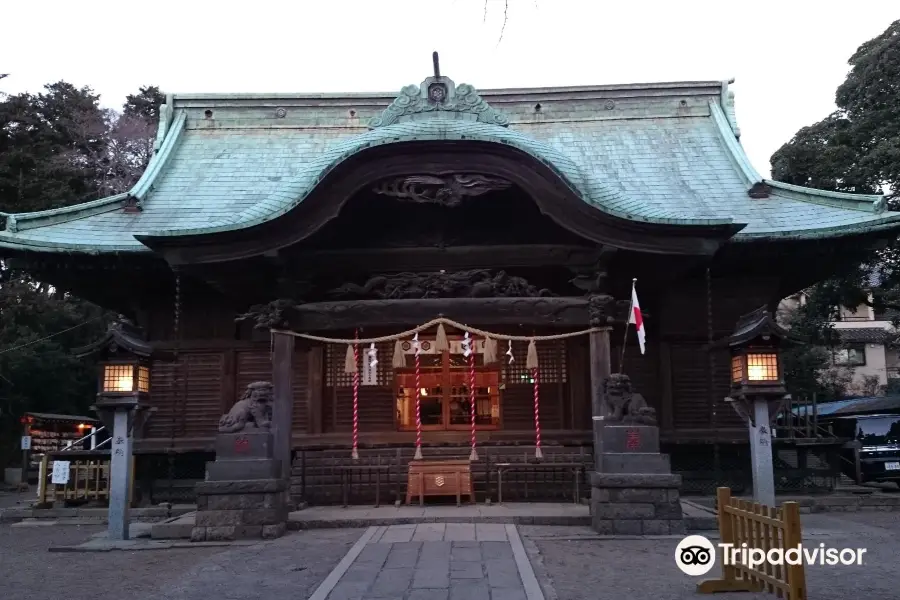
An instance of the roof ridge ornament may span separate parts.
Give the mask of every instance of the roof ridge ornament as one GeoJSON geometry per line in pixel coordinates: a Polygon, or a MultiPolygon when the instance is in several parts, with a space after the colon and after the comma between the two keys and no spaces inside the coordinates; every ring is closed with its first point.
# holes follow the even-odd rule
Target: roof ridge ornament
{"type": "Polygon", "coordinates": [[[426,118],[444,118],[468,120],[507,127],[509,123],[509,118],[489,105],[470,84],[462,84],[458,86],[449,78],[441,75],[438,53],[434,51],[433,58],[434,75],[427,78],[419,85],[409,85],[403,88],[398,96],[380,115],[369,122],[370,129],[388,126],[398,122],[426,118]]]}

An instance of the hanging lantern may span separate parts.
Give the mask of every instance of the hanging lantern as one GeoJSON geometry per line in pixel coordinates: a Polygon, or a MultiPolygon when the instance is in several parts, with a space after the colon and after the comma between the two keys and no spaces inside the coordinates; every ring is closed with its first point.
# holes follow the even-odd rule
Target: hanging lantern
{"type": "Polygon", "coordinates": [[[153,350],[142,338],[140,330],[128,321],[123,319],[111,325],[105,336],[93,344],[75,351],[76,356],[82,357],[92,355],[98,355],[100,369],[98,381],[98,405],[125,404],[141,405],[147,403],[150,393],[151,371],[152,359],[168,358],[153,350]]]}
{"type": "Polygon", "coordinates": [[[126,319],[121,318],[110,326],[104,336],[91,345],[74,350],[76,357],[96,356],[99,360],[98,387],[97,399],[94,408],[106,426],[112,430],[111,418],[114,412],[119,410],[135,411],[134,428],[139,431],[150,414],[151,372],[153,361],[171,361],[175,358],[171,353],[155,350],[143,338],[141,330],[126,319]]]}
{"type": "Polygon", "coordinates": [[[753,394],[769,394],[777,396],[786,394],[781,353],[782,345],[793,338],[788,331],[779,326],[767,310],[761,308],[740,318],[733,334],[716,344],[718,346],[727,345],[731,355],[731,387],[733,396],[753,394]]]}

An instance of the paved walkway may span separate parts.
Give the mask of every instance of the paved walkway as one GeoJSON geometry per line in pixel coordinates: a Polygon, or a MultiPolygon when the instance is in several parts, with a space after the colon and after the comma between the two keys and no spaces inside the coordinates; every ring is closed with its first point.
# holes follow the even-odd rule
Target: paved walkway
{"type": "Polygon", "coordinates": [[[308,600],[545,600],[543,596],[515,525],[459,523],[432,523],[428,524],[370,527],[308,600]]]}

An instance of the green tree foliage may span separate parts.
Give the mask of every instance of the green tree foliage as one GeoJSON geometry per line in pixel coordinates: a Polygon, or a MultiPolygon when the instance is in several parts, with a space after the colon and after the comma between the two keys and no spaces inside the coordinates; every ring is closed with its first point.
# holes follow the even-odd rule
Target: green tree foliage
{"type": "MultiPolygon", "coordinates": [[[[0,96],[0,211],[15,213],[60,207],[126,191],[139,178],[152,155],[153,139],[162,97],[157,87],[146,87],[128,97],[121,113],[100,108],[99,97],[89,88],[77,88],[63,81],[45,86],[41,93],[0,96]]],[[[95,365],[73,356],[71,350],[101,336],[111,316],[100,308],[33,279],[28,274],[14,271],[6,261],[0,263],[0,464],[4,463],[4,454],[15,456],[19,416],[27,411],[85,414],[94,398],[96,382],[95,365]]]]}
{"type": "Polygon", "coordinates": [[[140,88],[137,94],[128,95],[123,106],[122,116],[127,117],[136,117],[142,119],[151,126],[155,127],[159,119],[159,108],[165,102],[165,98],[157,86],[146,86],[140,88]]]}
{"type": "Polygon", "coordinates": [[[837,369],[833,366],[832,356],[833,348],[840,342],[837,333],[829,319],[834,307],[827,305],[828,299],[814,289],[806,297],[806,303],[794,309],[785,311],[780,317],[784,325],[805,342],[787,346],[783,353],[785,379],[789,392],[800,399],[807,399],[815,396],[819,402],[844,398],[853,373],[845,369],[837,369]]]}
{"type": "Polygon", "coordinates": [[[107,124],[97,96],[88,88],[77,88],[64,81],[45,86],[44,92],[35,95],[26,93],[6,97],[0,104],[0,210],[11,212],[41,210],[86,201],[95,197],[98,192],[97,182],[101,179],[98,165],[87,157],[98,155],[106,144],[105,135],[107,124]]]}
{"type": "Polygon", "coordinates": [[[73,356],[72,349],[86,344],[103,334],[108,317],[102,309],[66,294],[32,281],[28,277],[6,270],[0,288],[0,440],[7,440],[0,450],[0,464],[4,454],[15,457],[19,416],[26,411],[51,412],[67,414],[89,414],[96,390],[96,372],[94,363],[73,356]]]}
{"type": "MultiPolygon", "coordinates": [[[[893,23],[879,36],[861,45],[849,60],[850,72],[836,92],[837,110],[821,121],[799,130],[792,139],[772,155],[771,162],[773,179],[788,183],[834,191],[869,194],[885,193],[890,207],[900,210],[900,20],[893,23]]],[[[816,286],[809,295],[816,300],[801,311],[797,326],[822,337],[823,326],[837,306],[852,308],[865,304],[873,306],[877,312],[900,310],[900,243],[894,239],[887,247],[872,252],[859,264],[816,286]]],[[[815,356],[809,355],[801,360],[816,362],[815,356]]]]}
{"type": "Polygon", "coordinates": [[[771,159],[772,176],[779,181],[830,190],[869,194],[887,190],[890,199],[896,200],[900,194],[900,19],[879,36],[863,44],[849,60],[851,69],[845,81],[836,92],[837,110],[823,120],[800,130],[793,139],[774,153],[771,159]]]}

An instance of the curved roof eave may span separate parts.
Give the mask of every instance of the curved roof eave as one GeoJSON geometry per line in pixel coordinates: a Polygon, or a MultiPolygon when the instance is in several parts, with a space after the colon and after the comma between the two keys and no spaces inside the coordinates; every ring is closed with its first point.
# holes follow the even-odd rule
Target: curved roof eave
{"type": "MultiPolygon", "coordinates": [[[[794,185],[764,178],[757,172],[736,136],[732,124],[717,100],[710,100],[709,104],[712,118],[736,166],[745,179],[749,187],[761,183],[781,191],[788,192],[789,197],[799,201],[857,211],[878,214],[885,211],[886,203],[883,195],[869,195],[830,191],[794,185]]],[[[750,234],[737,234],[743,237],[750,234]]]]}
{"type": "MultiPolygon", "coordinates": [[[[160,128],[165,130],[165,136],[158,148],[152,156],[145,170],[137,182],[126,192],[84,203],[41,211],[25,213],[1,213],[7,220],[5,231],[0,231],[0,244],[7,247],[17,242],[28,247],[31,243],[12,234],[26,230],[74,220],[117,210],[127,201],[134,200],[139,206],[153,186],[156,179],[162,172],[174,150],[186,125],[187,113],[180,110],[170,125],[163,126],[163,120],[160,128]]],[[[55,245],[48,242],[36,245],[51,247],[55,245]]],[[[164,105],[161,109],[161,114],[167,113],[164,105]]],[[[65,247],[78,248],[78,243],[65,247]]]]}
{"type": "Polygon", "coordinates": [[[351,156],[377,146],[410,142],[435,141],[474,141],[507,145],[524,152],[554,171],[559,177],[582,201],[614,217],[653,224],[698,226],[735,225],[733,219],[664,219],[644,217],[622,213],[609,208],[603,200],[622,196],[621,192],[604,185],[588,181],[571,158],[548,145],[516,131],[493,125],[470,121],[433,117],[423,120],[406,121],[375,129],[340,142],[327,151],[290,182],[286,189],[280,190],[253,207],[208,227],[199,228],[158,230],[135,235],[138,240],[156,237],[177,237],[229,232],[248,228],[271,221],[288,212],[300,203],[342,162],[351,156]]]}
{"type": "Polygon", "coordinates": [[[97,256],[113,253],[152,253],[151,249],[141,244],[137,243],[130,245],[111,245],[99,246],[95,244],[85,244],[63,243],[30,239],[16,236],[0,230],[0,248],[17,251],[40,252],[62,254],[79,254],[97,256]]]}
{"type": "Polygon", "coordinates": [[[732,238],[734,242],[773,241],[807,240],[823,238],[831,239],[859,235],[900,230],[900,211],[882,218],[870,220],[855,224],[804,230],[800,231],[771,231],[755,233],[741,233],[732,238]]]}

